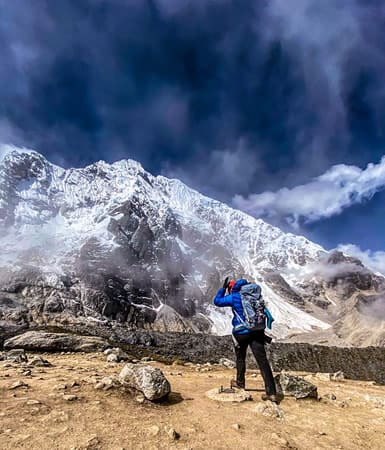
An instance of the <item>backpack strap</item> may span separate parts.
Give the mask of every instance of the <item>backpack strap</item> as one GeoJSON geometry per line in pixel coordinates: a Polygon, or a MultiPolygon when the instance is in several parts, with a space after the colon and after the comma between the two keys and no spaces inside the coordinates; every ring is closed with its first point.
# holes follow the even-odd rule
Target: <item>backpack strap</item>
{"type": "Polygon", "coordinates": [[[243,325],[248,329],[249,328],[247,324],[240,316],[234,308],[233,307],[233,312],[241,323],[243,325]]]}

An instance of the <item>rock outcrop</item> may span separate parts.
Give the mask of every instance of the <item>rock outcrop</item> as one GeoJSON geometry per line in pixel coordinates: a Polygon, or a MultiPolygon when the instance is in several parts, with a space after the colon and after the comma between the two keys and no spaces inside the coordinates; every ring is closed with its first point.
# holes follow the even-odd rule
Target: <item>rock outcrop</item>
{"type": "Polygon", "coordinates": [[[5,341],[4,346],[5,349],[16,349],[21,348],[28,351],[53,351],[60,352],[58,351],[88,352],[103,351],[109,346],[108,342],[101,338],[93,336],[82,336],[64,333],[52,333],[40,331],[30,331],[23,334],[16,336],[5,341]]]}

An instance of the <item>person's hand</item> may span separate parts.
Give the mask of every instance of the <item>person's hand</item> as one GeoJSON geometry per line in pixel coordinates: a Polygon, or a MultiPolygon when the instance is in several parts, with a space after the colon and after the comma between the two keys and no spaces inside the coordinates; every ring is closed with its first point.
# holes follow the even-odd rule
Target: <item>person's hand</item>
{"type": "Polygon", "coordinates": [[[226,277],[223,284],[223,289],[224,289],[226,290],[228,286],[229,281],[229,277],[226,277]]]}

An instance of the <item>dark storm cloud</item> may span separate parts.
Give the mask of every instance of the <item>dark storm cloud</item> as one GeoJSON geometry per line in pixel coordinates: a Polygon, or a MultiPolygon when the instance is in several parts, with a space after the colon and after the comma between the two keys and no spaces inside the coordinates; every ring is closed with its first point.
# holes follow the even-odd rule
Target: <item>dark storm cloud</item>
{"type": "Polygon", "coordinates": [[[150,171],[181,176],[196,188],[226,200],[237,194],[241,195],[305,183],[337,163],[366,164],[371,160],[379,160],[385,141],[385,91],[383,86],[385,34],[383,5],[375,1],[257,0],[78,0],[54,1],[0,0],[0,48],[2,64],[0,75],[0,140],[37,149],[55,161],[65,159],[67,165],[81,165],[101,158],[110,161],[125,157],[138,158],[150,171]]]}

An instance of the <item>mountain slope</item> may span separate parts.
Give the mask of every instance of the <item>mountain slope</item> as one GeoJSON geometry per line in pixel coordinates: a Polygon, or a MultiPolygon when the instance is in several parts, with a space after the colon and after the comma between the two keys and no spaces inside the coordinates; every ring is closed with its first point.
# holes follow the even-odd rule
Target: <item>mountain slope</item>
{"type": "Polygon", "coordinates": [[[379,293],[385,290],[382,279],[354,261],[346,262],[344,255],[335,265],[324,249],[302,237],[284,233],[277,228],[200,194],[179,181],[149,174],[136,161],[124,160],[111,164],[101,161],[81,169],[63,169],[50,163],[38,152],[13,149],[5,157],[0,166],[0,255],[1,326],[6,330],[38,324],[52,324],[99,321],[111,327],[114,323],[161,330],[200,331],[222,334],[229,332],[229,312],[211,306],[211,300],[223,278],[228,275],[253,279],[262,284],[265,297],[276,319],[274,333],[278,337],[318,330],[328,330],[338,318],[348,294],[344,291],[379,293]],[[364,271],[368,282],[361,286],[364,271]],[[349,268],[342,273],[340,268],[349,264],[349,268]],[[357,277],[352,279],[349,274],[357,272],[357,277]]]}

